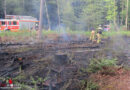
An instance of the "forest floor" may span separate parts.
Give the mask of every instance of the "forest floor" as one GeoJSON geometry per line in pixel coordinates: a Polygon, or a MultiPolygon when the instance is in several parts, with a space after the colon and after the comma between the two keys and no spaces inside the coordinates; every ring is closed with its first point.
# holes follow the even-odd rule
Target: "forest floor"
{"type": "MultiPolygon", "coordinates": [[[[130,41],[130,37],[123,36],[123,37],[119,36],[110,38],[102,39],[102,42],[99,44],[90,41],[89,38],[83,35],[82,36],[76,35],[64,35],[50,34],[46,36],[42,39],[43,40],[38,41],[34,38],[29,39],[20,39],[16,41],[10,40],[10,37],[2,39],[2,43],[0,45],[0,77],[2,78],[6,78],[10,77],[14,79],[15,82],[19,83],[23,83],[26,85],[30,86],[30,88],[34,88],[35,84],[37,84],[37,87],[43,90],[47,90],[52,87],[52,90],[65,90],[63,89],[72,90],[80,90],[81,81],[84,80],[89,77],[89,74],[85,72],[84,74],[81,70],[83,68],[87,68],[90,62],[93,58],[106,58],[110,59],[115,58],[118,60],[118,65],[123,65],[121,66],[129,67],[130,65],[130,46],[129,48],[130,41]],[[23,64],[22,69],[22,71],[20,70],[19,59],[22,59],[23,64]]],[[[99,73],[94,74],[90,75],[94,81],[98,83],[101,88],[101,90],[129,90],[130,88],[128,84],[130,83],[130,79],[129,76],[130,72],[125,70],[121,68],[121,69],[115,71],[116,75],[112,76],[106,75],[102,75],[99,73]],[[115,85],[119,87],[119,88],[115,87],[114,88],[115,85]]]]}
{"type": "Polygon", "coordinates": [[[100,88],[100,90],[130,90],[130,70],[126,70],[122,68],[112,68],[115,69],[115,74],[113,75],[105,75],[100,73],[100,72],[97,74],[98,73],[94,74],[93,73],[90,77],[92,81],[93,80],[96,84],[97,82],[100,88]]]}

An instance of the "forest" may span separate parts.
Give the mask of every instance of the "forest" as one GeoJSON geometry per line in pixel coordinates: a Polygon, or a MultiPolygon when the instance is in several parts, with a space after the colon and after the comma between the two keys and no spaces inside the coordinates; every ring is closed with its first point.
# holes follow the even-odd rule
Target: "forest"
{"type": "MultiPolygon", "coordinates": [[[[95,28],[99,25],[105,25],[109,24],[114,25],[115,29],[122,28],[122,27],[126,29],[130,30],[130,4],[129,0],[43,0],[43,23],[43,28],[46,29],[56,30],[57,29],[60,27],[64,29],[77,30],[90,30],[91,28],[95,28]]],[[[33,16],[39,19],[40,7],[40,0],[0,0],[0,18],[4,18],[5,14],[10,15],[18,15],[33,16]]]]}

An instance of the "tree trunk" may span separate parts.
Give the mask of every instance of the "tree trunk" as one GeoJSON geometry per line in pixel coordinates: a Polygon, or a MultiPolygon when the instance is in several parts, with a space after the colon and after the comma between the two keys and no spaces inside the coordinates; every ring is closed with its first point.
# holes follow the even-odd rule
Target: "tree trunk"
{"type": "Polygon", "coordinates": [[[60,14],[59,7],[58,0],[56,0],[57,4],[57,8],[58,18],[59,30],[60,28],[60,14]]]}
{"type": "Polygon", "coordinates": [[[48,11],[47,7],[46,0],[45,1],[46,14],[48,22],[48,29],[50,32],[50,21],[48,11]]]}
{"type": "Polygon", "coordinates": [[[6,18],[6,13],[7,15],[6,10],[6,0],[4,0],[4,14],[6,18]]]}
{"type": "Polygon", "coordinates": [[[115,11],[116,7],[115,8],[116,4],[116,1],[114,0],[114,26],[115,30],[119,29],[117,28],[116,17],[116,9],[115,11]]]}
{"type": "Polygon", "coordinates": [[[41,0],[40,5],[40,19],[38,20],[40,20],[39,24],[38,37],[40,40],[42,36],[42,28],[43,24],[42,26],[43,22],[42,24],[43,18],[43,10],[44,0],[41,0]]]}
{"type": "Polygon", "coordinates": [[[123,24],[123,14],[124,6],[124,2],[122,0],[122,6],[121,10],[122,8],[121,12],[122,10],[121,21],[121,27],[123,24]]]}
{"type": "Polygon", "coordinates": [[[128,29],[128,5],[129,1],[128,3],[129,0],[127,0],[126,12],[126,19],[125,23],[126,25],[126,29],[128,29]]]}

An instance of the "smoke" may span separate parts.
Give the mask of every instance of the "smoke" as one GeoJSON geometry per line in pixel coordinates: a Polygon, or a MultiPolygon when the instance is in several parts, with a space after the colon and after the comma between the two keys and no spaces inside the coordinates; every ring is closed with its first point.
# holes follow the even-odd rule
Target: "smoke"
{"type": "Polygon", "coordinates": [[[110,41],[108,41],[106,47],[105,46],[106,51],[103,53],[106,53],[108,59],[110,59],[117,58],[119,61],[119,63],[124,64],[124,62],[126,66],[126,63],[129,63],[128,59],[129,60],[130,60],[129,56],[130,58],[130,48],[129,43],[130,45],[130,41],[129,37],[122,35],[123,34],[119,31],[115,33],[115,35],[110,37],[110,41]]]}
{"type": "Polygon", "coordinates": [[[124,51],[128,49],[129,51],[130,48],[127,43],[126,38],[126,37],[121,35],[120,33],[119,35],[113,36],[112,39],[112,45],[113,45],[112,49],[115,51],[120,52],[124,51]]]}
{"type": "Polygon", "coordinates": [[[68,28],[64,27],[66,26],[62,24],[59,26],[57,26],[57,29],[59,33],[60,33],[62,38],[63,38],[64,41],[70,41],[71,39],[68,34],[67,32],[68,28]]]}

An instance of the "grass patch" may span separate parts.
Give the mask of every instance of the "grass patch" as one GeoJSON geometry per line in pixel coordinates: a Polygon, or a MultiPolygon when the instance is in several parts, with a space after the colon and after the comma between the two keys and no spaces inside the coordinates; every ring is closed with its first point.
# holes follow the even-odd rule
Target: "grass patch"
{"type": "MultiPolygon", "coordinates": [[[[14,41],[12,40],[17,41],[22,41],[27,40],[34,37],[35,39],[37,36],[37,31],[33,30],[32,31],[26,30],[19,30],[19,32],[15,32],[5,31],[1,31],[0,33],[0,37],[2,40],[3,41],[12,41],[10,40],[14,41]]],[[[80,30],[76,31],[69,30],[63,31],[57,31],[53,30],[47,31],[48,30],[43,30],[42,33],[43,36],[51,35],[55,37],[55,35],[57,35],[62,34],[60,35],[65,34],[74,35],[78,35],[82,36],[83,35],[87,37],[89,37],[91,33],[90,31],[84,31],[80,30]]],[[[118,35],[126,36],[130,36],[130,31],[125,31],[121,30],[119,31],[113,31],[103,32],[102,38],[106,38],[111,37],[118,35]]]]}
{"type": "Polygon", "coordinates": [[[103,32],[103,38],[107,37],[111,37],[116,35],[129,36],[130,36],[130,31],[125,31],[122,30],[118,31],[113,31],[107,32],[103,32]]]}
{"type": "Polygon", "coordinates": [[[130,31],[123,31],[123,30],[119,32],[121,35],[130,36],[130,31]]]}
{"type": "Polygon", "coordinates": [[[17,32],[6,31],[2,31],[0,34],[0,40],[2,40],[2,42],[7,41],[5,42],[10,41],[16,42],[19,41],[17,42],[21,41],[25,41],[33,37],[36,37],[36,31],[31,31],[31,32],[27,30],[21,30],[17,32]]]}
{"type": "Polygon", "coordinates": [[[58,31],[51,30],[47,31],[48,30],[43,30],[42,33],[43,35],[54,34],[58,34],[58,31]]]}
{"type": "Polygon", "coordinates": [[[35,31],[30,32],[27,30],[22,30],[18,32],[3,31],[2,32],[1,31],[0,36],[14,36],[14,37],[18,36],[22,36],[27,37],[25,36],[30,36],[30,35],[35,33],[35,31]]]}
{"type": "Polygon", "coordinates": [[[54,30],[52,31],[53,30],[49,31],[44,30],[42,31],[43,35],[54,34],[68,34],[75,35],[79,34],[84,35],[90,35],[90,31],[82,31],[78,30],[80,31],[67,30],[55,31],[54,30]]]}

